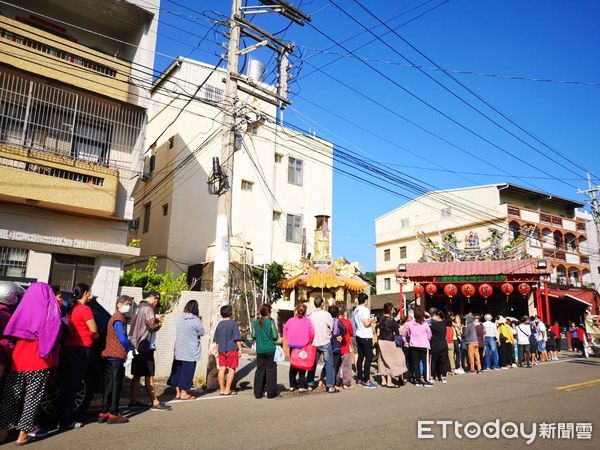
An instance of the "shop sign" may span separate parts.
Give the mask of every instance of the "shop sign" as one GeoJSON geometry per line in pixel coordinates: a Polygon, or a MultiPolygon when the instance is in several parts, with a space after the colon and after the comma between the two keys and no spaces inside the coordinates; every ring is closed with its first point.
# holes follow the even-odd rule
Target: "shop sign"
{"type": "Polygon", "coordinates": [[[470,276],[442,276],[434,277],[434,282],[499,282],[507,280],[505,275],[472,275],[470,276]]]}

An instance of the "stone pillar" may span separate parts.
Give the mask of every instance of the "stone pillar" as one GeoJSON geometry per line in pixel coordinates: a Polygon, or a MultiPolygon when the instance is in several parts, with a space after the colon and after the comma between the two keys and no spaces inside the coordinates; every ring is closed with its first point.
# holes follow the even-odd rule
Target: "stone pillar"
{"type": "Polygon", "coordinates": [[[110,313],[114,312],[118,292],[120,276],[122,272],[122,262],[119,258],[97,257],[93,283],[91,288],[92,294],[98,297],[98,302],[110,313]]]}

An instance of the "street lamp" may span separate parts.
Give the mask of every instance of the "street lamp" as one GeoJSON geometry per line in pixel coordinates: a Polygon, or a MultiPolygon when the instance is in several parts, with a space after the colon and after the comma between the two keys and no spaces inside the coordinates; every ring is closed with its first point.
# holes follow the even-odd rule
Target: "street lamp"
{"type": "Polygon", "coordinates": [[[548,265],[547,261],[545,260],[538,260],[537,263],[537,269],[540,270],[547,269],[548,265]]]}

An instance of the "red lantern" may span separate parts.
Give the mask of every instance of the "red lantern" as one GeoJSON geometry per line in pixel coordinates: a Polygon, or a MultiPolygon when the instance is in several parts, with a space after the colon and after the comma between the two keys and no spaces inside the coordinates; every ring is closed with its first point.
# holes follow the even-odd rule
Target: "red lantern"
{"type": "Polygon", "coordinates": [[[507,282],[501,285],[501,289],[503,293],[507,296],[509,296],[514,290],[514,288],[512,284],[507,282]]]}
{"type": "Polygon", "coordinates": [[[437,286],[434,284],[431,283],[426,286],[425,291],[431,296],[433,296],[437,291],[437,286]]]}
{"type": "Polygon", "coordinates": [[[484,283],[479,286],[478,291],[480,295],[486,299],[492,294],[493,290],[492,286],[486,283],[484,283]]]}
{"type": "Polygon", "coordinates": [[[414,294],[417,296],[419,296],[423,294],[424,292],[424,287],[420,284],[415,284],[413,290],[414,294]]]}
{"type": "Polygon", "coordinates": [[[525,283],[520,283],[518,286],[518,290],[520,294],[521,294],[525,297],[526,296],[531,292],[531,288],[529,284],[525,283]]]}
{"type": "Polygon", "coordinates": [[[449,297],[450,299],[458,293],[458,288],[453,284],[446,284],[444,287],[444,291],[445,295],[449,297]]]}
{"type": "Polygon", "coordinates": [[[509,296],[514,290],[514,286],[510,283],[506,282],[501,285],[501,289],[502,291],[506,296],[506,300],[508,303],[509,297],[509,296]]]}
{"type": "Polygon", "coordinates": [[[470,298],[475,292],[475,288],[472,284],[468,283],[467,284],[463,284],[461,287],[461,290],[462,294],[468,298],[470,298]]]}

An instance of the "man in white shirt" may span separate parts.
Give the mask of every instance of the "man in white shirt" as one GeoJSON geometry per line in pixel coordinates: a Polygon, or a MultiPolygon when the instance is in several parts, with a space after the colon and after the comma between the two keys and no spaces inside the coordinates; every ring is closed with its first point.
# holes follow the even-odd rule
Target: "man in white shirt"
{"type": "Polygon", "coordinates": [[[321,355],[323,355],[325,367],[325,379],[328,393],[338,392],[335,388],[333,357],[331,343],[331,336],[333,329],[333,319],[330,313],[322,309],[324,300],[319,297],[314,300],[315,309],[309,317],[314,329],[314,338],[312,343],[316,348],[317,352],[314,365],[312,369],[308,372],[307,383],[313,390],[315,387],[314,382],[316,369],[321,355]]]}
{"type": "Polygon", "coordinates": [[[364,293],[358,294],[358,305],[355,309],[353,315],[354,322],[356,326],[355,334],[358,352],[357,367],[357,381],[361,386],[372,389],[378,387],[370,381],[370,371],[373,355],[373,331],[371,326],[375,319],[368,307],[368,296],[364,293]]]}
{"type": "Polygon", "coordinates": [[[496,325],[492,320],[492,315],[486,314],[484,317],[485,321],[483,324],[484,331],[485,353],[485,361],[487,369],[495,370],[499,370],[499,358],[498,351],[499,337],[496,325]],[[490,365],[490,354],[491,356],[493,365],[490,365]]]}
{"type": "Polygon", "coordinates": [[[532,333],[531,326],[527,321],[528,320],[527,316],[521,317],[520,323],[516,326],[517,332],[517,337],[519,362],[519,366],[522,366],[524,362],[526,363],[528,368],[531,368],[530,354],[530,337],[532,333]]]}

